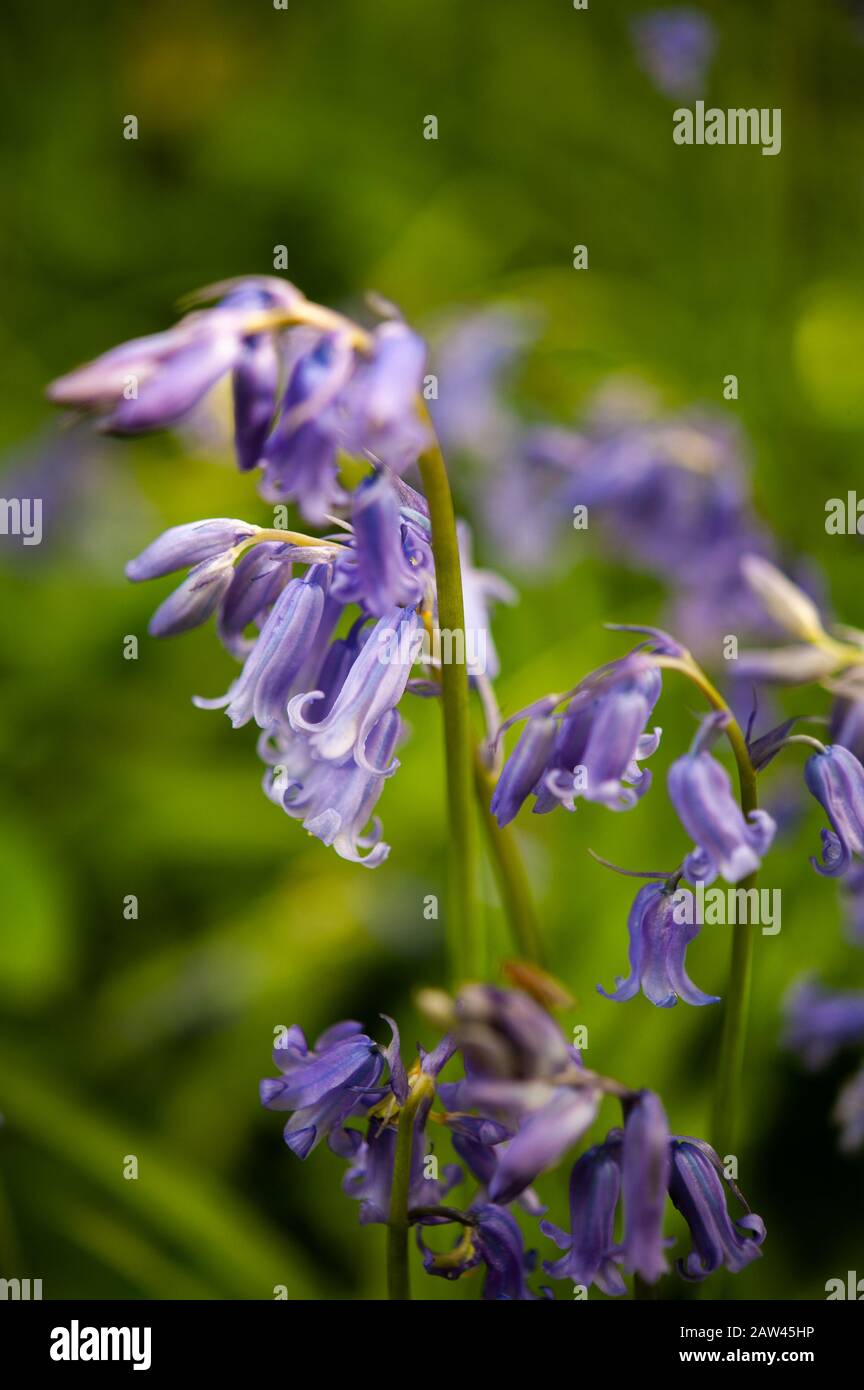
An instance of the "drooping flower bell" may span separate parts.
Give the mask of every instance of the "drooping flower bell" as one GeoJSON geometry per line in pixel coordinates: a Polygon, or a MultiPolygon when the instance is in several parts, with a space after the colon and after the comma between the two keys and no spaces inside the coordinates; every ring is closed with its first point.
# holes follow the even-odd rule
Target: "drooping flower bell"
{"type": "Polygon", "coordinates": [[[805,766],[805,782],[811,793],[822,806],[830,820],[831,830],[822,830],[823,854],[821,864],[814,856],[810,861],[819,873],[832,877],[845,874],[852,864],[853,856],[864,859],[864,767],[850,750],[838,743],[826,747],[809,758],[805,766]]]}
{"type": "Polygon", "coordinates": [[[412,667],[419,652],[419,640],[422,635],[421,619],[413,608],[407,607],[382,617],[366,637],[331,706],[320,718],[315,719],[315,704],[325,699],[325,692],[318,688],[297,693],[287,702],[287,717],[292,729],[303,736],[313,759],[339,764],[351,756],[359,768],[371,775],[386,774],[395,770],[391,762],[375,763],[370,755],[370,739],[383,715],[395,708],[404,693],[412,667]]]}
{"type": "Polygon", "coordinates": [[[670,1195],[674,1204],[682,1214],[690,1229],[692,1248],[688,1255],[677,1263],[678,1272],[688,1282],[699,1282],[721,1267],[737,1273],[762,1254],[760,1248],[767,1229],[761,1218],[750,1210],[736,1185],[725,1177],[722,1163],[715,1151],[704,1141],[675,1135],[672,1140],[670,1195]],[[745,1208],[745,1214],[733,1220],[729,1214],[724,1182],[745,1208]]]}
{"type": "Polygon", "coordinates": [[[272,311],[292,311],[304,298],[289,282],[263,276],[236,283],[215,307],[190,313],[172,329],[122,344],[51,384],[47,395],[57,405],[97,412],[105,429],[125,434],[161,429],[175,424],[194,407],[221,377],[233,370],[240,372],[238,432],[244,436],[252,426],[252,417],[260,419],[260,402],[251,403],[257,391],[250,391],[248,344],[256,342],[272,311]],[[249,419],[244,416],[248,404],[249,419]]]}
{"type": "Polygon", "coordinates": [[[429,443],[430,434],[418,415],[417,402],[422,385],[425,350],[422,340],[400,321],[390,321],[378,326],[359,346],[353,339],[349,326],[320,334],[308,329],[296,330],[280,416],[262,451],[263,473],[262,493],[269,501],[295,501],[308,519],[318,524],[347,499],[338,480],[338,455],[340,450],[402,473],[429,443]]]}
{"type": "MultiPolygon", "coordinates": [[[[334,577],[334,591],[344,603],[358,603],[372,616],[379,618],[391,613],[394,608],[418,604],[434,590],[434,576],[428,516],[403,506],[393,481],[386,473],[378,473],[361,483],[351,497],[351,547],[341,558],[334,577]]],[[[424,499],[417,497],[418,504],[425,506],[424,499]]]]}
{"type": "Polygon", "coordinates": [[[756,871],[774,838],[776,823],[765,810],[752,810],[746,818],[734,796],[727,772],[708,750],[722,727],[723,715],[710,715],[702,723],[689,752],[672,764],[668,774],[668,786],[671,800],[685,829],[695,841],[696,848],[684,860],[684,873],[689,881],[710,884],[720,875],[734,884],[756,871]]]}
{"type": "MultiPolygon", "coordinates": [[[[290,580],[278,595],[244,664],[243,670],[224,696],[211,699],[195,698],[198,708],[211,709],[225,708],[234,728],[241,727],[252,719],[264,730],[287,725],[288,702],[295,689],[296,680],[306,668],[321,630],[330,578],[329,565],[312,566],[303,577],[290,580]]],[[[330,614],[331,625],[336,615],[330,614]]]]}
{"type": "Polygon", "coordinates": [[[526,727],[504,767],[490,806],[500,826],[513,819],[530,793],[536,797],[534,813],[545,813],[560,805],[573,812],[578,798],[617,810],[629,810],[644,795],[651,783],[650,774],[640,768],[639,763],[654,753],[659,745],[661,730],[644,731],[661,691],[661,673],[656,667],[635,665],[631,655],[588,677],[574,691],[561,715],[553,713],[560,700],[557,696],[539,701],[509,720],[502,729],[527,715],[526,727]]]}
{"type": "Polygon", "coordinates": [[[259,752],[269,767],[264,779],[264,792],[292,818],[301,821],[306,831],[334,849],[340,857],[370,869],[379,867],[389,855],[390,845],[384,841],[381,821],[372,814],[388,777],[399,765],[393,756],[399,740],[402,725],[398,711],[392,709],[385,712],[372,728],[366,739],[365,756],[370,763],[385,768],[386,772],[371,772],[351,758],[338,763],[313,759],[300,735],[264,735],[259,745],[259,752]]]}
{"type": "Polygon", "coordinates": [[[571,1230],[568,1234],[547,1221],[540,1228],[566,1252],[562,1259],[543,1266],[553,1278],[567,1278],[587,1287],[593,1283],[608,1296],[627,1292],[620,1268],[653,1285],[669,1268],[663,1251],[669,1243],[662,1233],[671,1162],[670,1139],[665,1113],[657,1095],[644,1090],[624,1100],[625,1128],[611,1130],[604,1141],[579,1157],[570,1175],[571,1230]],[[623,1237],[619,1244],[614,1236],[619,1198],[623,1198],[623,1237]]]}
{"type": "Polygon", "coordinates": [[[669,1269],[664,1253],[663,1220],[671,1166],[669,1128],[663,1104],[653,1092],[644,1090],[624,1102],[626,1116],[621,1155],[624,1228],[620,1257],[625,1270],[642,1278],[649,1284],[654,1283],[669,1269]]]}
{"type": "Polygon", "coordinates": [[[346,1020],[326,1030],[310,1050],[303,1031],[295,1025],[280,1036],[274,1048],[274,1061],[281,1074],[279,1078],[262,1080],[260,1090],[261,1102],[268,1109],[293,1111],[284,1128],[285,1143],[298,1157],[305,1158],[321,1141],[343,1126],[348,1119],[368,1109],[375,1100],[374,1089],[384,1069],[384,1051],[363,1032],[362,1024],[346,1020]],[[364,1092],[373,1092],[369,1100],[364,1092]]]}
{"type": "Polygon", "coordinates": [[[569,1185],[570,1231],[566,1232],[548,1220],[541,1221],[541,1231],[566,1252],[559,1260],[543,1262],[545,1271],[554,1279],[567,1279],[586,1288],[594,1284],[608,1296],[623,1295],[628,1291],[615,1258],[615,1219],[621,1188],[621,1145],[620,1134],[588,1150],[576,1161],[571,1172],[569,1185]]]}
{"type": "Polygon", "coordinates": [[[625,979],[616,976],[616,989],[610,994],[598,984],[598,992],[617,1002],[629,1001],[641,990],[647,999],[657,1007],[671,1008],[680,1000],[698,1006],[718,1002],[719,997],[706,994],[697,987],[687,974],[685,960],[687,948],[699,933],[701,923],[697,920],[696,901],[688,889],[679,887],[676,878],[668,882],[648,882],[638,892],[628,917],[630,975],[625,979]]]}
{"type": "MultiPolygon", "coordinates": [[[[374,1116],[369,1120],[366,1138],[355,1130],[346,1130],[334,1144],[341,1156],[351,1161],[341,1187],[346,1195],[360,1202],[359,1220],[361,1225],[388,1223],[396,1148],[398,1135],[395,1126],[384,1124],[374,1116]]],[[[462,1181],[464,1173],[458,1164],[444,1164],[439,1178],[426,1173],[427,1159],[417,1134],[413,1145],[408,1197],[408,1209],[439,1205],[451,1190],[462,1181]]]]}

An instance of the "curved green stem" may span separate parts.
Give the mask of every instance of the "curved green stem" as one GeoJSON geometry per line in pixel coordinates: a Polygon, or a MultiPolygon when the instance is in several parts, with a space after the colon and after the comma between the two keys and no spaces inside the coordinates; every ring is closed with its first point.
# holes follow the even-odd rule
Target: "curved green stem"
{"type": "MultiPolygon", "coordinates": [[[[752,974],[753,926],[748,920],[734,925],[728,987],[725,1002],[712,1117],[712,1142],[719,1151],[732,1149],[736,1139],[739,1098],[745,1052],[752,974]]],[[[656,664],[683,673],[703,692],[713,707],[728,716],[725,732],[735,758],[738,773],[741,809],[746,817],[758,807],[757,779],[743,732],[722,695],[695,662],[671,657],[659,657],[656,664]]],[[[748,890],[756,885],[756,873],[742,881],[740,888],[748,890]]]]}
{"type": "Polygon", "coordinates": [[[408,1241],[409,1227],[408,1213],[415,1125],[418,1108],[434,1089],[430,1078],[421,1073],[399,1114],[387,1237],[387,1266],[388,1300],[409,1301],[411,1297],[408,1241]]]}
{"type": "Polygon", "coordinates": [[[447,782],[450,864],[450,897],[446,912],[448,951],[454,986],[483,975],[482,937],[477,906],[477,863],[473,781],[473,739],[471,727],[460,560],[453,505],[446,466],[437,442],[418,461],[430,515],[437,593],[439,629],[451,635],[450,650],[455,659],[441,663],[441,679],[447,782]]]}
{"type": "Polygon", "coordinates": [[[490,802],[495,783],[494,776],[484,764],[479,751],[475,749],[475,787],[494,874],[503,905],[520,958],[538,965],[544,964],[542,941],[529,881],[518,847],[512,833],[500,827],[490,809],[490,802]]]}

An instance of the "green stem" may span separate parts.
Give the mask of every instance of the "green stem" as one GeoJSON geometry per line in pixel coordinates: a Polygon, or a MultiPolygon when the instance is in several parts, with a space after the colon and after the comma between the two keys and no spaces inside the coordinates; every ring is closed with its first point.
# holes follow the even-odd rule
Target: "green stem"
{"type": "MultiPolygon", "coordinates": [[[[748,920],[734,925],[729,978],[724,1008],[711,1127],[712,1142],[719,1151],[731,1151],[736,1141],[739,1101],[745,1052],[752,977],[753,927],[748,920]]],[[[724,698],[701,669],[692,661],[660,657],[657,664],[669,669],[679,670],[696,684],[714,708],[727,714],[725,732],[737,764],[741,808],[746,818],[758,805],[757,779],[744,735],[724,698]]],[[[738,885],[746,891],[756,885],[755,872],[738,885]]]]}
{"type": "Polygon", "coordinates": [[[511,832],[499,826],[490,809],[490,801],[496,780],[483,762],[478,749],[474,749],[475,787],[496,882],[520,958],[538,965],[543,965],[542,938],[534,907],[529,880],[515,839],[511,832]]]}
{"type": "Polygon", "coordinates": [[[482,935],[477,907],[477,869],[476,828],[473,800],[473,740],[470,715],[468,674],[465,656],[465,626],[459,551],[452,498],[445,463],[437,442],[419,459],[422,482],[429,507],[436,580],[439,629],[451,633],[451,653],[461,654],[461,658],[441,663],[441,678],[447,785],[450,863],[450,899],[446,913],[448,949],[454,986],[483,975],[482,935]]]}
{"type": "Polygon", "coordinates": [[[399,1114],[387,1237],[387,1266],[388,1300],[411,1301],[408,1237],[409,1233],[408,1208],[410,1189],[415,1125],[418,1107],[430,1094],[431,1079],[421,1073],[399,1114]]]}

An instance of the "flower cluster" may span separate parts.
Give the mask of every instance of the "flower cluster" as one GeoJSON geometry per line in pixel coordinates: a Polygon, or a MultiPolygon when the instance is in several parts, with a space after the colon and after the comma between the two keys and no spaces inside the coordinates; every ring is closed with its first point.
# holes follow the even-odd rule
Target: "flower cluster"
{"type": "MultiPolygon", "coordinates": [[[[419,693],[437,692],[436,658],[426,639],[437,631],[437,599],[428,504],[400,475],[430,443],[430,431],[417,408],[426,355],[423,340],[392,314],[369,331],[306,300],[292,284],[262,277],[214,287],[215,306],[193,311],[171,330],[124,344],[55,382],[48,393],[56,403],[93,413],[107,431],[132,433],[172,426],[187,416],[222,376],[232,374],[237,458],[241,470],[260,468],[263,497],[282,504],[293,501],[310,521],[338,526],[322,537],[227,518],[212,518],[172,527],[126,567],[131,581],[149,580],[186,570],[186,577],[154,613],[149,632],[159,638],[187,631],[215,616],[217,636],[243,669],[223,696],[194,699],[199,708],[225,710],[234,728],[257,724],[266,796],[342,857],[374,869],[390,852],[374,810],[386,781],[399,767],[395,752],[405,728],[398,708],[409,685],[419,693]],[[366,476],[350,492],[339,482],[339,457],[345,453],[366,463],[366,476]],[[426,680],[410,681],[418,660],[426,680]]],[[[499,577],[473,567],[470,529],[459,525],[466,617],[466,665],[472,678],[495,674],[498,660],[488,631],[490,603],[515,597],[499,577]]]]}
{"type": "Polygon", "coordinates": [[[727,1177],[713,1148],[698,1139],[670,1134],[662,1104],[651,1091],[634,1092],[588,1070],[548,1012],[524,991],[477,985],[464,988],[453,1002],[434,998],[436,1012],[445,1012],[449,1031],[431,1053],[421,1050],[409,1071],[401,1058],[398,1029],[390,1018],[391,1042],[379,1047],[356,1022],[338,1023],[309,1047],[300,1028],[281,1029],[273,1056],[280,1076],[261,1083],[261,1102],[269,1109],[289,1111],[284,1140],[295,1155],[304,1159],[323,1138],[348,1164],[343,1190],[359,1202],[361,1224],[390,1221],[400,1125],[412,1125],[407,1221],[414,1226],[427,1273],[453,1280],[480,1266],[485,1270],[484,1298],[526,1300],[544,1296],[527,1282],[536,1267],[536,1251],[527,1251],[516,1211],[535,1221],[546,1213],[531,1185],[581,1144],[597,1117],[604,1095],[620,1099],[624,1124],[576,1158],[570,1177],[570,1226],[567,1232],[542,1219],[539,1229],[565,1252],[560,1258],[543,1261],[545,1276],[616,1296],[626,1292],[625,1273],[654,1284],[669,1268],[664,1226],[666,1195],[683,1216],[691,1233],[691,1250],[676,1263],[682,1279],[700,1281],[721,1267],[737,1272],[759,1256],[766,1229],[727,1177]],[[428,1131],[433,1123],[450,1133],[453,1148],[477,1189],[468,1203],[453,1207],[450,1194],[467,1180],[459,1164],[438,1165],[428,1131]],[[440,1072],[458,1054],[465,1072],[461,1080],[442,1082],[440,1072]],[[455,1241],[443,1249],[433,1233],[439,1226],[458,1227],[455,1241]],[[727,1207],[727,1189],[743,1205],[743,1215],[733,1219],[727,1207]],[[623,1205],[623,1235],[616,1239],[616,1211],[623,1205]]]}
{"type": "MultiPolygon", "coordinates": [[[[590,674],[565,696],[551,695],[537,701],[502,724],[499,734],[522,719],[526,726],[502,770],[490,806],[501,826],[511,821],[531,794],[534,814],[562,806],[573,812],[577,797],[616,810],[630,810],[651,787],[651,773],[638,765],[659,747],[661,729],[645,730],[661,692],[663,659],[688,666],[690,654],[668,634],[651,629],[649,638],[623,658],[590,674]]],[[[677,870],[633,875],[655,880],[639,890],[629,917],[630,976],[616,981],[616,991],[605,996],[622,1003],[641,991],[656,1007],[672,1007],[679,998],[695,1006],[717,1002],[717,997],[698,990],[687,974],[684,957],[701,924],[691,906],[692,896],[680,881],[709,886],[719,875],[735,885],[755,873],[774,839],[776,823],[766,810],[754,809],[745,815],[732,790],[729,775],[710,749],[728,724],[728,712],[719,711],[703,720],[688,752],[674,761],[667,775],[668,796],[693,844],[677,870]]]]}
{"type": "Polygon", "coordinates": [[[310,304],[296,287],[276,277],[253,277],[211,287],[194,298],[217,300],[213,307],[193,310],[172,329],[123,344],[54,382],[47,393],[57,405],[94,413],[105,430],[130,435],[178,425],[225,375],[231,373],[238,466],[246,471],[260,466],[262,494],[270,501],[295,502],[309,521],[319,525],[346,498],[338,480],[339,452],[370,458],[401,474],[429,442],[428,432],[417,414],[416,401],[423,384],[425,345],[397,316],[388,317],[368,333],[340,315],[310,304]]]}

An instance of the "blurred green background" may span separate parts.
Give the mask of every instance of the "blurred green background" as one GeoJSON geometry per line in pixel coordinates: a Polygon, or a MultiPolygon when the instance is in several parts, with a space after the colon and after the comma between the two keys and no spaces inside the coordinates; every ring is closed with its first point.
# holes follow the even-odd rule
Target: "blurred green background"
{"type": "MultiPolygon", "coordinates": [[[[288,246],[288,276],[319,301],[349,306],[369,287],[392,299],[422,328],[456,309],[501,302],[536,305],[545,326],[518,385],[539,410],[568,421],[609,372],[638,374],[674,408],[701,401],[740,420],[752,443],[757,506],[786,545],[823,566],[838,614],[862,624],[859,540],[824,534],[824,501],[856,485],[864,430],[864,125],[861,44],[849,6],[824,0],[704,3],[720,38],[705,96],[716,104],[782,107],[783,153],[769,160],[753,148],[681,149],[671,142],[671,107],[636,64],[627,25],[645,6],[613,0],[576,13],[568,0],[291,0],[285,12],[265,0],[59,7],[44,0],[6,0],[0,49],[2,225],[0,444],[10,471],[43,454],[51,413],[41,394],[47,380],[118,342],[166,326],[182,293],[230,275],[271,272],[274,245],[288,246]],[[574,243],[589,245],[589,272],[570,268],[574,243]],[[739,375],[740,401],[722,402],[722,377],[739,375]],[[439,140],[421,138],[425,115],[438,115],[439,140]],[[121,138],[125,115],[138,116],[139,140],[121,138]]],[[[359,1228],[355,1204],[339,1191],[343,1163],[322,1149],[304,1166],[283,1148],[279,1116],[258,1109],[275,1027],[298,1021],[311,1036],[337,1018],[357,1017],[384,1037],[381,1010],[400,1019],[405,1043],[433,1040],[411,1009],[412,988],[442,980],[441,924],[423,921],[423,895],[443,891],[444,813],[437,710],[418,700],[407,712],[414,732],[380,806],[393,853],[375,874],[340,861],[262,797],[252,731],[192,708],[190,695],[221,693],[233,669],[208,628],[159,645],[146,636],[147,617],[171,584],[129,587],[122,565],[164,527],[203,516],[236,515],[266,522],[267,510],[224,454],[157,436],[51,466],[57,504],[41,547],[3,540],[0,844],[0,1275],[42,1278],[45,1297],[269,1297],[278,1283],[294,1298],[383,1296],[383,1227],[359,1228]],[[138,1156],[139,1180],[123,1180],[124,1156],[138,1156]],[[138,661],[122,657],[127,634],[140,637],[138,661]],[[139,898],[137,921],[122,912],[128,894],[139,898]]],[[[860,1162],[838,1157],[828,1112],[850,1059],[814,1079],[778,1050],[779,1000],[804,969],[835,983],[864,983],[861,956],[843,941],[835,892],[806,865],[821,823],[814,807],[774,856],[772,883],[783,889],[784,931],[758,944],[739,1181],[769,1229],[764,1257],[734,1280],[735,1296],[814,1298],[864,1259],[860,1162]]],[[[553,966],[579,1001],[565,1022],[589,1025],[588,1063],[631,1084],[658,1088],[677,1132],[705,1134],[718,1018],[712,1010],[610,1004],[594,992],[624,970],[630,886],[590,861],[587,845],[617,862],[663,866],[684,846],[659,792],[626,817],[590,807],[517,826],[538,894],[553,966]]],[[[505,549],[478,559],[520,582],[521,603],[496,619],[504,711],[573,681],[623,648],[601,623],[657,620],[661,589],[598,558],[582,564],[575,532],[573,562],[552,580],[515,577],[505,549]]],[[[657,780],[692,732],[692,695],[670,682],[659,711],[665,742],[653,764],[657,780]]],[[[689,954],[690,973],[705,990],[723,993],[729,934],[707,927],[689,954]]],[[[477,1278],[453,1286],[417,1275],[418,1295],[476,1298],[477,1278]]],[[[566,1221],[564,1170],[538,1184],[556,1221],[566,1221]]],[[[510,948],[488,883],[488,920],[498,953],[510,948]]]]}

